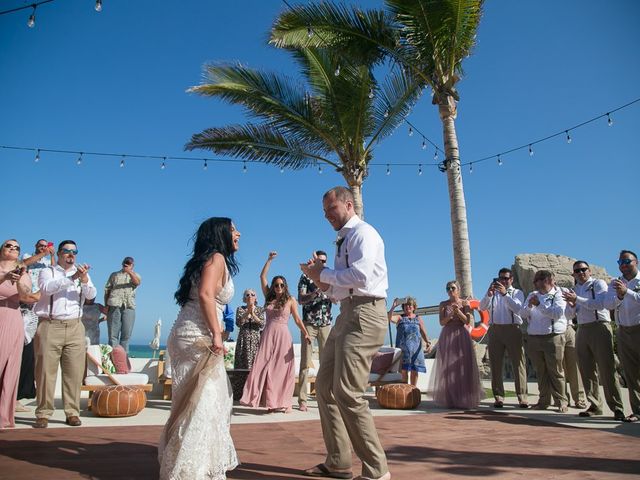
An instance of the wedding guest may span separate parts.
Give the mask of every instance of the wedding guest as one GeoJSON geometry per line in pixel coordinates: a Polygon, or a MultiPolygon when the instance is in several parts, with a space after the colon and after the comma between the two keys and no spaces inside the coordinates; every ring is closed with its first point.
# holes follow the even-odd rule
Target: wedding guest
{"type": "Polygon", "coordinates": [[[410,381],[411,385],[416,386],[418,378],[419,372],[426,372],[423,346],[422,341],[429,345],[427,334],[422,318],[415,314],[417,307],[417,301],[412,297],[407,297],[403,300],[395,298],[388,313],[389,321],[396,324],[397,329],[396,340],[396,348],[400,348],[403,354],[402,365],[402,382],[406,384],[409,380],[409,371],[411,375],[410,381]],[[402,305],[403,314],[399,315],[392,314],[398,305],[402,305]]]}
{"type": "Polygon", "coordinates": [[[141,278],[140,274],[134,271],[134,259],[128,256],[123,259],[121,270],[111,273],[105,286],[104,300],[105,304],[108,308],[107,320],[109,340],[109,344],[113,347],[120,345],[129,353],[129,341],[135,324],[136,291],[141,283],[141,278]]]}
{"type": "Polygon", "coordinates": [[[293,343],[288,327],[289,316],[293,316],[295,323],[301,331],[304,341],[310,342],[308,333],[298,314],[298,305],[295,299],[290,295],[285,277],[275,276],[269,285],[267,277],[273,259],[277,256],[277,252],[270,252],[260,275],[261,284],[265,300],[266,325],[261,337],[260,346],[252,369],[247,378],[240,404],[251,407],[265,407],[272,411],[288,413],[292,411],[292,400],[295,384],[295,373],[293,343]]]}
{"type": "Polygon", "coordinates": [[[212,217],[202,223],[196,232],[192,256],[186,264],[175,297],[180,309],[167,343],[172,365],[172,396],[171,413],[160,438],[158,452],[161,480],[179,479],[226,478],[226,472],[236,467],[238,460],[230,433],[230,420],[232,405],[231,387],[224,366],[224,347],[222,338],[224,305],[230,302],[234,293],[233,277],[238,271],[235,254],[239,247],[240,233],[228,217],[212,217]]]}
{"type": "Polygon", "coordinates": [[[81,421],[79,417],[80,401],[80,390],[85,372],[86,341],[84,327],[81,321],[83,304],[86,299],[95,299],[96,290],[88,273],[90,265],[75,263],[78,250],[75,241],[65,240],[59,244],[57,253],[58,259],[57,264],[41,271],[39,278],[40,298],[34,309],[40,320],[35,339],[37,396],[36,421],[33,428],[47,428],[49,417],[54,413],[54,394],[58,369],[62,364],[62,394],[66,423],[71,426],[81,426],[81,421]]]}
{"type": "Polygon", "coordinates": [[[440,323],[443,327],[439,337],[434,372],[432,379],[433,385],[432,389],[434,401],[439,407],[469,409],[477,407],[484,394],[480,381],[476,357],[471,338],[465,326],[470,324],[473,318],[468,301],[460,298],[460,287],[457,281],[453,280],[446,283],[446,289],[449,299],[439,303],[439,317],[440,323]]]}
{"type": "Polygon", "coordinates": [[[31,281],[25,267],[19,262],[20,244],[14,239],[9,239],[4,241],[0,249],[0,429],[15,427],[14,417],[21,358],[24,342],[24,325],[19,302],[32,303],[34,299],[31,291],[31,281]]]}
{"type": "Polygon", "coordinates": [[[238,307],[236,311],[236,324],[239,329],[238,337],[235,350],[234,369],[252,369],[258,350],[260,342],[260,333],[265,324],[265,313],[263,308],[257,305],[257,301],[256,292],[252,289],[246,289],[243,294],[243,298],[245,305],[238,307]]]}
{"type": "Polygon", "coordinates": [[[88,345],[96,345],[100,344],[100,323],[106,320],[106,316],[108,309],[103,305],[99,303],[95,303],[94,301],[85,301],[82,318],[82,322],[85,328],[85,337],[88,345]]]}

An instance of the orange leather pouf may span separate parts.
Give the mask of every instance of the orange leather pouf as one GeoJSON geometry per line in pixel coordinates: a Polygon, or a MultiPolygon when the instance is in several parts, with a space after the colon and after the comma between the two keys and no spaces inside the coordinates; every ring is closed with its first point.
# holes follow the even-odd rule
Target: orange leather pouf
{"type": "Polygon", "coordinates": [[[136,415],[145,408],[147,399],[145,391],[139,387],[122,385],[112,385],[96,391],[93,396],[91,409],[97,416],[106,417],[123,417],[136,415]]]}
{"type": "Polygon", "coordinates": [[[376,388],[376,396],[379,403],[383,408],[392,409],[413,409],[417,407],[421,400],[421,393],[418,388],[408,384],[387,384],[376,388]]]}

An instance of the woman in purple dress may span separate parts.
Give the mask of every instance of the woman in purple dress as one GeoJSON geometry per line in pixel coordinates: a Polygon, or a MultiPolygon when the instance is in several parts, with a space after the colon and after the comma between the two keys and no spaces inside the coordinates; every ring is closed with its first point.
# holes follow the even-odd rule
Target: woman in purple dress
{"type": "Polygon", "coordinates": [[[457,281],[451,281],[446,284],[446,288],[449,299],[440,303],[439,308],[439,317],[440,323],[443,327],[437,345],[437,352],[434,370],[432,391],[435,403],[438,407],[469,409],[477,407],[484,395],[480,381],[475,352],[469,333],[465,326],[470,324],[473,318],[468,301],[460,299],[460,288],[457,281]]]}
{"type": "Polygon", "coordinates": [[[277,411],[287,413],[292,411],[292,400],[295,384],[295,374],[293,342],[288,327],[288,319],[292,314],[296,324],[300,329],[305,341],[310,342],[309,336],[298,314],[298,305],[295,299],[290,295],[285,278],[281,276],[275,276],[269,287],[267,277],[271,262],[277,256],[277,252],[270,252],[260,276],[262,288],[265,298],[266,326],[261,336],[259,349],[251,371],[248,376],[240,403],[250,407],[266,407],[271,412],[277,411]]]}

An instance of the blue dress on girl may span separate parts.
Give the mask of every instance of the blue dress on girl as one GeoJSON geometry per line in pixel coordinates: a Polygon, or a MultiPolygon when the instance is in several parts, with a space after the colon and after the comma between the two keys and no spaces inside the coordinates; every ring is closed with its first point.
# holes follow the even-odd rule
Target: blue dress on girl
{"type": "Polygon", "coordinates": [[[411,318],[403,315],[397,323],[396,348],[400,348],[403,354],[402,365],[402,369],[409,371],[426,372],[424,356],[420,331],[419,317],[415,316],[411,318]]]}

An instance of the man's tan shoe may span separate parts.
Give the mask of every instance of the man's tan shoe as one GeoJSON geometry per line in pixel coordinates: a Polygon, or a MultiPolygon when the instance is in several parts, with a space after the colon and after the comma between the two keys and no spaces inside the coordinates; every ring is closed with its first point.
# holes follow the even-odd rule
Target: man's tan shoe
{"type": "Polygon", "coordinates": [[[15,408],[15,412],[21,412],[19,413],[29,412],[32,410],[19,402],[16,402],[15,408]]]}
{"type": "Polygon", "coordinates": [[[33,428],[47,428],[48,426],[48,419],[43,417],[44,418],[37,418],[35,424],[34,422],[33,428]]]}
{"type": "Polygon", "coordinates": [[[68,416],[66,420],[66,424],[70,426],[80,426],[83,424],[82,423],[78,416],[68,416]]]}

